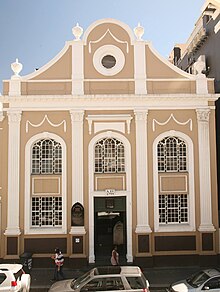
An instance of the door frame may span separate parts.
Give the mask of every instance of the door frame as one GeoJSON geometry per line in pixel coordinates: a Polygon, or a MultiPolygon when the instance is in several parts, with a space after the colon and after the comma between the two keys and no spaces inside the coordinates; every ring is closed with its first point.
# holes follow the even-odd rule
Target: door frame
{"type": "Polygon", "coordinates": [[[132,194],[131,171],[131,147],[130,143],[127,138],[120,134],[112,131],[107,131],[97,135],[90,141],[89,146],[89,161],[88,165],[89,177],[89,194],[88,192],[89,200],[89,263],[95,263],[94,242],[95,241],[94,234],[94,197],[106,197],[107,195],[105,191],[95,191],[94,184],[94,148],[97,141],[101,139],[106,137],[119,139],[124,144],[125,150],[125,161],[126,183],[126,191],[116,191],[114,196],[126,196],[126,222],[127,244],[127,253],[126,258],[129,263],[133,262],[132,245],[132,194]]]}

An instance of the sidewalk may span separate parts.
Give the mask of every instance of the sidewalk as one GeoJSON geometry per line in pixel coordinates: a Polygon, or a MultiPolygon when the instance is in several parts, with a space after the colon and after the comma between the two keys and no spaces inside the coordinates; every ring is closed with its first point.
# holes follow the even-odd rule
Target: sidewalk
{"type": "MultiPolygon", "coordinates": [[[[193,273],[203,268],[194,266],[193,266],[188,267],[173,267],[151,268],[146,268],[142,270],[148,280],[150,284],[150,290],[160,290],[164,289],[174,282],[183,279],[187,277],[193,273]]],[[[40,292],[47,291],[52,284],[50,280],[53,278],[53,274],[54,270],[51,268],[33,268],[31,272],[31,292],[39,291],[40,292]]],[[[66,278],[76,278],[78,277],[90,269],[90,267],[86,267],[81,269],[64,269],[64,273],[66,278]]]]}

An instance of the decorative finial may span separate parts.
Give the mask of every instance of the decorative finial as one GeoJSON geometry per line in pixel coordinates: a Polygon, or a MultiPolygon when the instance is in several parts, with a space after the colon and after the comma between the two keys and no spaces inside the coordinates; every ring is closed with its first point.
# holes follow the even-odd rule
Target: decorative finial
{"type": "Polygon", "coordinates": [[[138,22],[138,26],[134,28],[134,32],[136,37],[137,37],[137,40],[142,40],[142,37],[144,33],[144,26],[143,28],[140,24],[140,22],[138,22]]]}
{"type": "Polygon", "coordinates": [[[83,32],[83,28],[79,26],[78,22],[76,26],[72,28],[72,32],[75,38],[75,40],[80,40],[81,35],[82,37],[83,32]]]}
{"type": "Polygon", "coordinates": [[[201,55],[194,64],[194,68],[199,76],[204,76],[205,78],[205,74],[202,72],[204,71],[206,67],[205,60],[205,56],[203,55],[201,55]]]}
{"type": "Polygon", "coordinates": [[[17,57],[15,62],[11,64],[11,68],[14,74],[15,75],[11,77],[17,77],[21,76],[19,74],[23,67],[23,66],[22,64],[18,62],[18,58],[17,57]]]}

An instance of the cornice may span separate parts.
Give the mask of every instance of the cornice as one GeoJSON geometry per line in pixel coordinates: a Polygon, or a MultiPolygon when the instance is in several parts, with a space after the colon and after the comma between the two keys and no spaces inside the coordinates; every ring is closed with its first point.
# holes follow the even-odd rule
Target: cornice
{"type": "MultiPolygon", "coordinates": [[[[62,111],[74,109],[79,110],[102,110],[106,109],[111,110],[128,110],[141,109],[146,106],[149,110],[156,109],[164,110],[167,109],[190,109],[205,108],[216,109],[213,102],[220,97],[216,94],[201,95],[191,94],[164,94],[152,95],[149,94],[145,95],[87,95],[79,96],[68,95],[64,96],[58,95],[49,96],[37,95],[13,97],[3,96],[2,101],[9,104],[9,109],[25,111],[41,111],[45,110],[50,111],[56,110],[57,111],[62,111]],[[212,105],[208,104],[212,101],[212,105]]],[[[3,109],[3,111],[7,111],[8,108],[3,109]]]]}

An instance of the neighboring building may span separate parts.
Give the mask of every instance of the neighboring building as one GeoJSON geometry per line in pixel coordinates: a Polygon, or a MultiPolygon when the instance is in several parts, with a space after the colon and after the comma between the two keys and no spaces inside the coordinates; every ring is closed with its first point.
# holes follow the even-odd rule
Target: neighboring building
{"type": "MultiPolygon", "coordinates": [[[[194,28],[186,44],[176,45],[170,55],[170,61],[177,66],[183,70],[187,72],[195,74],[196,72],[195,63],[199,58],[203,60],[204,64],[203,73],[209,78],[214,78],[215,90],[216,93],[220,93],[220,22],[220,0],[206,0],[202,8],[202,12],[199,18],[196,23],[194,28]]],[[[218,99],[216,102],[216,123],[217,145],[217,154],[218,176],[218,185],[220,185],[220,116],[220,102],[218,99]]],[[[220,189],[220,188],[218,188],[218,195],[220,199],[220,189]]],[[[220,200],[219,201],[219,211],[220,209],[220,200]]]]}
{"type": "Polygon", "coordinates": [[[63,50],[45,66],[26,76],[20,76],[21,64],[17,61],[11,65],[14,73],[11,79],[3,81],[3,114],[0,118],[0,194],[1,198],[0,221],[1,228],[0,241],[0,259],[15,259],[25,251],[32,252],[35,259],[48,258],[57,245],[70,261],[96,263],[104,257],[108,265],[113,244],[118,244],[121,261],[133,262],[144,265],[174,264],[175,261],[201,263],[211,258],[213,264],[219,252],[215,134],[215,105],[214,82],[203,75],[200,69],[202,62],[197,62],[197,76],[186,73],[159,56],[149,44],[141,39],[144,31],[140,25],[133,31],[125,24],[113,19],[103,19],[92,24],[84,33],[79,26],[73,28],[74,40],[67,42],[63,50]]]}
{"type": "Polygon", "coordinates": [[[171,53],[170,60],[171,62],[183,70],[193,74],[197,73],[194,65],[200,56],[205,56],[204,63],[205,61],[204,72],[208,78],[215,78],[215,92],[220,93],[220,60],[219,56],[220,40],[220,0],[206,0],[202,8],[202,13],[197,21],[193,30],[186,44],[181,44],[176,45],[171,53]]]}

